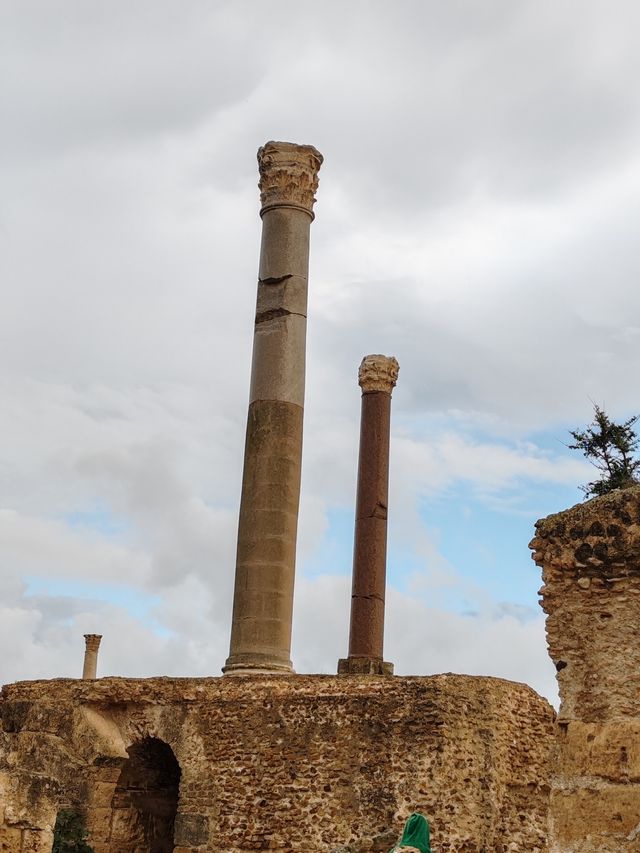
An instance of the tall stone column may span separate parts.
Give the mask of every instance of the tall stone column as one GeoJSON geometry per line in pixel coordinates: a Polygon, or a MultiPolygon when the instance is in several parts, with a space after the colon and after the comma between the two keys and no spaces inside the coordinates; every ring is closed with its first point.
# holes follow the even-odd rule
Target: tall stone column
{"type": "Polygon", "coordinates": [[[223,671],[227,673],[291,672],[290,646],[301,467],[305,371],[306,325],[310,229],[322,155],[312,146],[270,141],[257,152],[260,176],[262,233],[249,406],[239,524],[230,653],[223,671]]]}
{"type": "Polygon", "coordinates": [[[85,650],[82,679],[96,679],[97,675],[97,664],[98,652],[102,635],[92,634],[85,634],[85,650]]]}
{"type": "Polygon", "coordinates": [[[390,428],[391,394],[397,380],[399,365],[395,358],[381,355],[370,355],[365,357],[360,365],[358,379],[362,392],[360,440],[355,528],[349,647],[348,658],[339,660],[338,669],[339,674],[393,674],[393,665],[383,661],[384,616],[385,602],[390,428]]]}

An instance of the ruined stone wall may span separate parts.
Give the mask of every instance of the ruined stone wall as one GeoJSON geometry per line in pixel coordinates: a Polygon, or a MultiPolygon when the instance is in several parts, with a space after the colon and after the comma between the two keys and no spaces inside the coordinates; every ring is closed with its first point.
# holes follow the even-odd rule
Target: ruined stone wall
{"type": "MultiPolygon", "coordinates": [[[[435,853],[541,853],[546,850],[549,757],[553,728],[553,710],[527,686],[490,678],[444,675],[424,678],[291,676],[203,679],[171,679],[25,682],[4,687],[0,704],[0,850],[15,853],[51,851],[51,830],[60,806],[75,805],[85,808],[95,853],[123,853],[126,834],[141,831],[131,807],[132,798],[150,796],[136,769],[128,777],[137,779],[135,792],[127,791],[122,781],[132,744],[168,743],[179,765],[179,796],[175,830],[176,853],[238,853],[249,850],[278,850],[312,853],[370,853],[389,850],[409,812],[419,810],[431,819],[435,853]]],[[[162,821],[166,800],[152,804],[162,821]]]]}
{"type": "Polygon", "coordinates": [[[554,853],[627,853],[640,851],[640,487],[596,498],[538,522],[532,546],[534,559],[543,568],[543,607],[546,613],[549,650],[557,669],[561,701],[555,767],[552,780],[550,850],[554,853]]]}

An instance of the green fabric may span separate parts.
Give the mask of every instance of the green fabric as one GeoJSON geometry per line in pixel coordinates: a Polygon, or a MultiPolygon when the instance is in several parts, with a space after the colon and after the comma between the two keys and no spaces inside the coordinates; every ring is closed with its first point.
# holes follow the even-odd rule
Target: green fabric
{"type": "Polygon", "coordinates": [[[390,853],[400,850],[404,847],[414,847],[423,853],[431,853],[429,823],[420,813],[413,813],[406,821],[403,833],[400,840],[390,853]]]}

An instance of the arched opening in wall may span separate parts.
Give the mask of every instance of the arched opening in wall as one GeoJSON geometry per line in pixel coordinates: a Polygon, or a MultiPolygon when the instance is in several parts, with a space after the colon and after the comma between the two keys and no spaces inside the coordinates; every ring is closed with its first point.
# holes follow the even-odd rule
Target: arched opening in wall
{"type": "Polygon", "coordinates": [[[158,738],[148,737],[127,748],[129,757],[123,766],[113,796],[109,847],[110,853],[171,853],[174,849],[174,826],[178,803],[180,775],[180,767],[170,746],[158,738]]]}

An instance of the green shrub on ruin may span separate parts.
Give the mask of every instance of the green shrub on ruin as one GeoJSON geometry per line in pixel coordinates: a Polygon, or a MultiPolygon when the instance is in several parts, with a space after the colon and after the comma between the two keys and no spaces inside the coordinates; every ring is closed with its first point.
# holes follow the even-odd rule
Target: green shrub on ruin
{"type": "Polygon", "coordinates": [[[600,472],[600,478],[580,487],[586,498],[601,496],[617,489],[626,488],[640,484],[640,459],[635,458],[640,440],[635,431],[634,427],[640,416],[636,415],[621,423],[614,423],[600,406],[594,403],[594,421],[583,430],[573,430],[569,432],[575,442],[567,446],[571,449],[580,450],[585,456],[600,472]]]}

